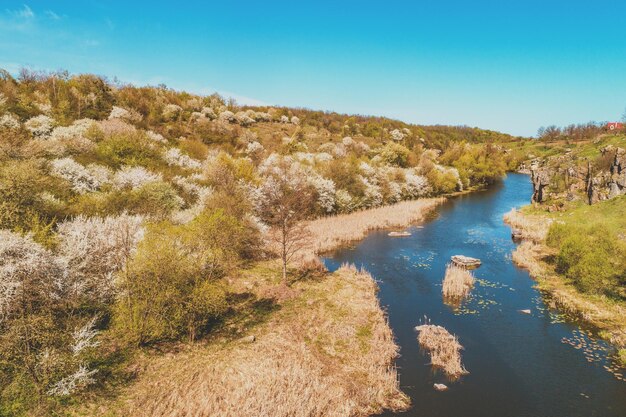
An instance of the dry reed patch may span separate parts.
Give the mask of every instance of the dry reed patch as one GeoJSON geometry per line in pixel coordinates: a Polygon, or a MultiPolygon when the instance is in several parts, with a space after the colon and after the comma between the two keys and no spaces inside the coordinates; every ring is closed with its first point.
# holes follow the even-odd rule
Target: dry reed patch
{"type": "Polygon", "coordinates": [[[460,352],[463,348],[456,337],[448,332],[444,327],[435,325],[426,324],[415,327],[419,333],[418,337],[418,341],[421,347],[429,352],[431,359],[431,365],[444,371],[448,377],[455,379],[469,372],[462,365],[460,352]]]}
{"type": "Polygon", "coordinates": [[[543,255],[541,254],[542,248],[547,250],[548,249],[531,241],[524,241],[512,252],[512,261],[517,265],[528,270],[531,276],[536,279],[540,278],[543,274],[544,270],[540,260],[543,255]]]}
{"type": "Polygon", "coordinates": [[[474,285],[475,281],[474,275],[468,270],[450,263],[447,266],[443,282],[443,286],[442,290],[444,298],[453,301],[459,301],[469,295],[471,289],[474,285]]]}
{"type": "Polygon", "coordinates": [[[514,207],[512,210],[505,214],[503,218],[506,223],[521,233],[522,238],[531,240],[535,242],[541,242],[545,240],[552,220],[542,216],[530,215],[524,214],[516,209],[514,207]]]}
{"type": "Polygon", "coordinates": [[[320,253],[331,250],[350,242],[361,239],[371,230],[407,226],[424,219],[427,213],[431,211],[438,205],[444,202],[446,198],[431,198],[405,201],[392,205],[346,214],[326,217],[308,222],[308,227],[311,234],[310,242],[307,248],[309,252],[320,253]]]}
{"type": "Polygon", "coordinates": [[[407,408],[410,400],[400,391],[394,363],[398,350],[376,295],[377,287],[370,275],[351,266],[346,266],[323,280],[296,283],[301,295],[284,303],[281,310],[275,313],[271,320],[254,331],[258,341],[251,343],[234,342],[204,346],[196,345],[189,352],[150,359],[146,370],[128,391],[116,415],[153,416],[348,416],[376,414],[384,409],[401,410],[407,408]]]}

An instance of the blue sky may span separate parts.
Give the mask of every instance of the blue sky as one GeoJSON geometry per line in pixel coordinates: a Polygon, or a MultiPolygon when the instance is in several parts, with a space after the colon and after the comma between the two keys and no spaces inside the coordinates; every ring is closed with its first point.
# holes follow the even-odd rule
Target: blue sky
{"type": "Polygon", "coordinates": [[[63,1],[0,1],[0,66],[14,72],[21,66],[47,70],[66,69],[73,73],[91,72],[138,84],[162,84],[203,94],[218,91],[243,103],[272,104],[387,116],[419,124],[463,124],[523,135],[534,135],[540,125],[560,124],[620,119],[626,105],[626,1],[499,0],[329,1],[211,1],[199,2],[63,1]]]}

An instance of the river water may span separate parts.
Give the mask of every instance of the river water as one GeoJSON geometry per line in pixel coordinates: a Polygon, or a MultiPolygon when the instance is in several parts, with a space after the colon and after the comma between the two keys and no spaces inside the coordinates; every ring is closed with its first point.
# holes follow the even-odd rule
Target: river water
{"type": "Polygon", "coordinates": [[[413,235],[404,239],[387,237],[388,231],[375,231],[352,247],[341,248],[324,259],[327,267],[333,271],[346,261],[364,267],[379,281],[381,303],[388,312],[390,324],[400,347],[400,356],[397,361],[402,390],[412,398],[412,408],[401,416],[450,417],[599,417],[626,416],[626,382],[618,380],[621,371],[611,372],[604,367],[613,368],[610,347],[573,321],[555,311],[548,310],[527,272],[515,266],[510,259],[516,244],[510,239],[511,229],[503,223],[502,216],[512,208],[528,204],[532,191],[528,176],[510,173],[505,180],[485,191],[457,197],[440,206],[432,218],[419,227],[408,228],[413,235]],[[418,347],[415,326],[425,321],[424,317],[454,333],[464,347],[463,362],[469,374],[454,382],[430,368],[428,355],[418,347]],[[484,264],[474,272],[478,282],[469,298],[457,308],[442,303],[441,284],[447,263],[455,253],[480,258],[484,264]],[[448,384],[448,391],[439,392],[432,389],[435,382],[448,384]],[[524,309],[531,309],[531,315],[520,313],[524,309]]]}

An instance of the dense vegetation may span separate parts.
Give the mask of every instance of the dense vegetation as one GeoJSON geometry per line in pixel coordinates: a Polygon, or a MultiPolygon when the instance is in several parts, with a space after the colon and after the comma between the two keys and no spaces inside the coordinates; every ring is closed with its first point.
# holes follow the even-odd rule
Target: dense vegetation
{"type": "Polygon", "coordinates": [[[199,96],[166,88],[119,85],[93,75],[45,74],[23,70],[17,79],[0,70],[0,415],[42,414],[69,402],[88,387],[107,389],[124,379],[121,365],[134,350],[172,341],[192,341],[212,333],[225,317],[244,313],[241,306],[251,304],[232,297],[227,278],[244,265],[270,255],[268,228],[285,222],[379,206],[404,200],[487,186],[517,166],[518,160],[497,143],[518,141],[507,135],[467,127],[417,126],[382,118],[344,115],[301,109],[240,106],[217,95],[199,96]],[[287,196],[294,194],[293,204],[286,206],[287,196]],[[298,202],[297,216],[290,214],[298,202]]]}
{"type": "Polygon", "coordinates": [[[594,294],[603,294],[622,301],[626,301],[626,242],[624,238],[626,231],[626,196],[613,199],[590,206],[582,204],[575,208],[568,210],[568,215],[553,223],[550,227],[546,243],[557,250],[555,264],[558,272],[564,275],[582,292],[594,294]]]}

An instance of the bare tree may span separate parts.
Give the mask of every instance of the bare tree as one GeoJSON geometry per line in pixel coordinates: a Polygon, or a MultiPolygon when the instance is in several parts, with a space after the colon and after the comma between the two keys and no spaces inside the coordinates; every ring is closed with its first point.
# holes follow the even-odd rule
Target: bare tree
{"type": "Polygon", "coordinates": [[[265,179],[260,188],[258,211],[263,221],[274,229],[270,235],[278,250],[282,263],[282,276],[283,284],[288,285],[287,274],[287,268],[288,264],[295,254],[301,250],[308,242],[309,233],[307,227],[301,223],[311,211],[313,200],[313,191],[306,178],[306,173],[295,164],[283,159],[267,169],[265,179]]]}

